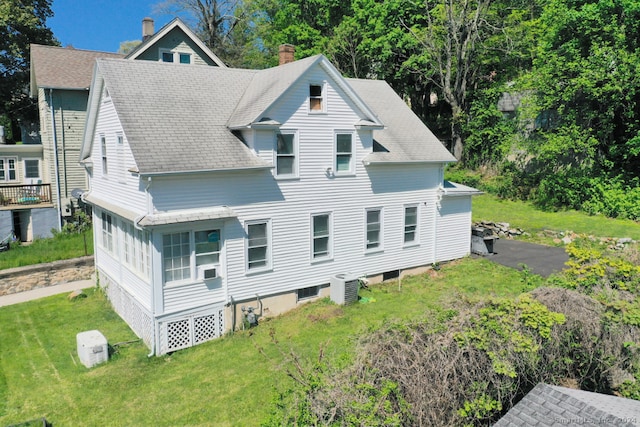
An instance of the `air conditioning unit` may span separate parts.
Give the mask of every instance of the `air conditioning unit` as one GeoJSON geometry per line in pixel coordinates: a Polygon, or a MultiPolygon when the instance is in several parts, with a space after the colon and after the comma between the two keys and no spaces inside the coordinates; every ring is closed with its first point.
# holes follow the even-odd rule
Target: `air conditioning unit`
{"type": "Polygon", "coordinates": [[[343,305],[353,303],[358,301],[358,295],[359,283],[358,276],[350,273],[340,273],[342,274],[337,274],[331,277],[330,282],[330,299],[336,303],[343,305]]]}
{"type": "Polygon", "coordinates": [[[218,278],[218,266],[214,265],[202,265],[197,267],[197,274],[198,280],[212,280],[218,278]]]}
{"type": "Polygon", "coordinates": [[[82,364],[88,368],[107,361],[108,359],[108,349],[107,340],[101,332],[96,330],[82,332],[77,334],[77,348],[78,356],[82,364]]]}

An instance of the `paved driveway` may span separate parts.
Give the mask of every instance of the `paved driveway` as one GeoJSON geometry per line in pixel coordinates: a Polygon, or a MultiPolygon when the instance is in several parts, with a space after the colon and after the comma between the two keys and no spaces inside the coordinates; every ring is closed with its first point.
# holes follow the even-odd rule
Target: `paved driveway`
{"type": "Polygon", "coordinates": [[[520,264],[526,264],[531,272],[547,278],[550,274],[561,271],[564,267],[564,264],[569,258],[563,247],[553,247],[506,239],[499,239],[494,244],[494,254],[486,257],[488,259],[503,265],[521,270],[520,264]]]}

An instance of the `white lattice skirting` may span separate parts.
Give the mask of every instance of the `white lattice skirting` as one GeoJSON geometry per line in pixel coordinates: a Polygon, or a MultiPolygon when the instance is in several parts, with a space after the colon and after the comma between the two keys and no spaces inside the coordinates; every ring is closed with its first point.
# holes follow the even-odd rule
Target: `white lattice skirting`
{"type": "Polygon", "coordinates": [[[106,291],[108,298],[117,314],[125,321],[139,338],[150,348],[152,348],[154,333],[153,319],[150,313],[138,304],[130,294],[115,282],[109,278],[110,277],[100,270],[100,284],[106,291]]]}
{"type": "Polygon", "coordinates": [[[163,354],[196,345],[222,336],[224,332],[224,307],[223,305],[195,314],[175,316],[170,319],[164,319],[159,322],[160,338],[160,345],[159,354],[163,354]]]}

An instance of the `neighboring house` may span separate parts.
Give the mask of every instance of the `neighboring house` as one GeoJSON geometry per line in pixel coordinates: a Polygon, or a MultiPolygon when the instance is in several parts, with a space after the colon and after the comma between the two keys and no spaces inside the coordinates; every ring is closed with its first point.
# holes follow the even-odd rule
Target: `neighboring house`
{"type": "Polygon", "coordinates": [[[607,395],[540,383],[512,408],[496,423],[494,427],[521,426],[541,427],[575,425],[600,425],[626,427],[640,426],[640,401],[607,395]]]}
{"type": "Polygon", "coordinates": [[[51,229],[57,227],[57,210],[53,207],[51,195],[51,186],[43,180],[43,148],[41,144],[0,144],[0,240],[4,239],[9,233],[14,232],[17,238],[23,241],[29,241],[39,237],[50,237],[51,229]]]}
{"type": "MultiPolygon", "coordinates": [[[[51,199],[59,217],[53,224],[56,228],[60,228],[63,217],[70,216],[77,201],[77,195],[88,189],[85,169],[78,164],[79,153],[86,120],[87,101],[96,58],[126,58],[121,54],[37,45],[31,47],[31,78],[30,95],[38,98],[43,167],[42,172],[42,181],[51,185],[51,199]]],[[[224,67],[223,63],[204,45],[182,21],[175,19],[154,34],[153,21],[148,17],[143,22],[143,43],[125,57],[129,59],[160,61],[174,61],[184,64],[204,64],[224,67]]]]}
{"type": "Polygon", "coordinates": [[[329,284],[341,273],[353,278],[366,274],[375,280],[423,270],[438,262],[463,257],[470,252],[471,196],[477,190],[443,182],[443,168],[455,159],[385,81],[345,79],[324,56],[318,55],[262,71],[117,60],[98,59],[93,81],[81,158],[90,176],[90,190],[83,199],[93,206],[95,259],[100,285],[105,287],[114,308],[151,349],[152,354],[163,354],[210,340],[241,324],[241,305],[256,307],[258,316],[277,315],[309,299],[329,295],[329,284]]]}

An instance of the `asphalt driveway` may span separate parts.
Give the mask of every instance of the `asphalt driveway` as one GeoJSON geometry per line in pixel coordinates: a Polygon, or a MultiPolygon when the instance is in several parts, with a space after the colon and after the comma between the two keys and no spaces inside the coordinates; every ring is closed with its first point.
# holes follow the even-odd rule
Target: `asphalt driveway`
{"type": "Polygon", "coordinates": [[[532,273],[545,277],[562,270],[565,263],[569,258],[563,247],[554,247],[535,244],[514,240],[504,239],[500,239],[494,242],[494,254],[486,256],[487,259],[506,266],[522,270],[521,264],[525,264],[529,268],[532,273]]]}

